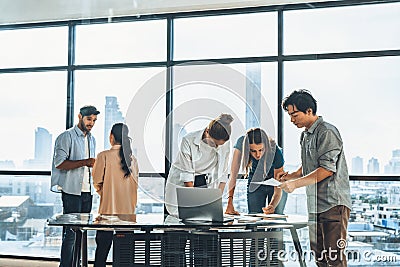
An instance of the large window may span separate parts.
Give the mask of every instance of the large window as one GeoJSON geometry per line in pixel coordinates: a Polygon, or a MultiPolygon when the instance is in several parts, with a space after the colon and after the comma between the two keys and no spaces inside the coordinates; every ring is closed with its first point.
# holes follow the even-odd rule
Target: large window
{"type": "MultiPolygon", "coordinates": [[[[384,232],[388,248],[398,239],[399,185],[395,181],[400,174],[400,130],[397,107],[400,61],[400,2],[344,6],[346,1],[305,5],[296,10],[291,6],[276,6],[246,9],[136,17],[55,22],[0,27],[0,122],[2,126],[0,148],[0,203],[17,202],[18,206],[0,206],[0,247],[3,254],[58,257],[62,229],[45,227],[45,218],[62,211],[60,196],[49,191],[49,176],[41,171],[49,171],[55,138],[69,126],[76,124],[79,108],[88,104],[95,105],[101,112],[93,132],[97,142],[97,153],[109,147],[108,137],[112,124],[123,121],[128,124],[140,170],[138,213],[163,212],[164,179],[159,176],[169,170],[164,154],[172,147],[170,162],[174,162],[181,137],[186,133],[205,128],[209,121],[222,113],[230,113],[234,117],[231,147],[247,128],[260,126],[278,141],[282,137],[286,171],[295,170],[300,164],[300,130],[291,124],[286,113],[279,117],[281,95],[285,96],[295,89],[308,88],[318,100],[318,114],[339,128],[343,139],[350,173],[357,176],[367,174],[393,181],[382,183],[354,180],[351,188],[353,207],[351,222],[363,224],[364,229],[384,232]],[[168,140],[165,133],[173,133],[168,140]],[[10,247],[8,241],[17,241],[10,247]]],[[[285,213],[306,215],[306,195],[302,188],[289,195],[285,213]]],[[[247,212],[246,179],[237,183],[234,205],[242,212],[247,212]]],[[[368,243],[370,239],[352,236],[353,240],[368,243]]],[[[93,211],[97,210],[100,199],[94,198],[93,211]]],[[[382,245],[373,248],[381,251],[389,250],[382,245]]],[[[306,245],[306,232],[300,235],[306,245]]]]}
{"type": "Polygon", "coordinates": [[[400,37],[400,3],[390,3],[392,4],[373,5],[304,10],[284,12],[284,54],[314,54],[332,52],[361,51],[367,51],[391,49],[399,49],[400,37]]]}
{"type": "MultiPolygon", "coordinates": [[[[350,172],[356,174],[400,174],[398,151],[400,147],[398,140],[400,133],[400,127],[398,121],[397,99],[400,97],[400,93],[397,89],[400,79],[398,72],[400,65],[400,57],[384,57],[380,58],[346,59],[310,61],[285,62],[285,95],[289,94],[293,89],[306,88],[312,92],[317,101],[318,107],[317,113],[323,116],[324,120],[330,122],[338,128],[342,137],[350,172]]],[[[300,164],[300,138],[300,131],[290,121],[289,117],[285,114],[284,126],[285,138],[285,155],[287,164],[296,165],[300,164]]]]}
{"type": "Polygon", "coordinates": [[[43,66],[62,66],[67,64],[68,46],[68,27],[51,27],[49,28],[23,29],[21,30],[8,30],[0,31],[0,68],[36,67],[43,66]]]}
{"type": "Polygon", "coordinates": [[[66,96],[66,87],[67,75],[63,70],[58,72],[24,73],[0,74],[0,86],[2,93],[0,100],[0,121],[2,126],[2,130],[0,134],[0,169],[4,170],[25,169],[49,170],[51,165],[52,145],[56,136],[65,128],[66,108],[65,110],[66,96]]]}
{"type": "Polygon", "coordinates": [[[85,64],[101,64],[155,61],[165,61],[166,57],[166,20],[157,20],[155,21],[132,22],[101,24],[93,24],[77,26],[76,37],[76,63],[80,65],[85,64]]]}
{"type": "Polygon", "coordinates": [[[262,13],[238,15],[189,18],[179,19],[175,20],[175,51],[174,55],[176,60],[224,58],[235,57],[269,56],[277,54],[277,18],[276,13],[271,12],[269,13],[262,13]]]}
{"type": "Polygon", "coordinates": [[[162,68],[139,68],[137,69],[89,70],[76,71],[75,84],[75,122],[77,122],[77,116],[80,107],[90,104],[95,105],[101,113],[98,115],[98,119],[92,132],[97,141],[96,153],[109,148],[109,136],[112,125],[117,122],[126,122],[130,130],[130,135],[133,139],[133,149],[134,153],[138,159],[140,172],[164,172],[164,153],[163,148],[164,139],[162,135],[165,121],[165,102],[155,101],[159,98],[152,98],[148,97],[157,92],[159,96],[165,95],[165,73],[162,68]],[[153,109],[145,110],[139,105],[147,102],[151,105],[159,104],[155,113],[153,109]],[[144,143],[144,138],[149,141],[144,143]],[[152,115],[151,120],[147,117],[152,115]],[[158,86],[152,86],[148,84],[156,85],[158,86]]]}
{"type": "Polygon", "coordinates": [[[179,66],[174,68],[174,105],[173,109],[174,115],[173,140],[174,156],[179,145],[180,138],[186,133],[198,130],[205,129],[211,120],[223,113],[230,113],[234,118],[232,125],[231,145],[233,146],[239,136],[244,135],[247,128],[256,127],[261,127],[265,129],[271,137],[275,138],[276,134],[276,105],[277,101],[276,90],[276,63],[252,63],[250,64],[233,64],[219,65],[213,64],[209,65],[179,66]]]}

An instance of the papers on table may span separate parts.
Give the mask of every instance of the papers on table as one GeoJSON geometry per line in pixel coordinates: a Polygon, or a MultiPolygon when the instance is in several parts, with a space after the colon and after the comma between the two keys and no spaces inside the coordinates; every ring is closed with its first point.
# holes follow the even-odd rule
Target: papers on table
{"type": "Polygon", "coordinates": [[[253,214],[246,214],[246,216],[250,216],[263,218],[270,219],[283,219],[288,217],[287,215],[277,214],[268,214],[260,213],[257,213],[253,214]]]}
{"type": "Polygon", "coordinates": [[[281,184],[280,182],[273,178],[271,178],[264,181],[260,182],[253,182],[251,183],[258,184],[272,186],[280,186],[281,184]]]}
{"type": "Polygon", "coordinates": [[[259,218],[255,217],[244,215],[245,216],[240,216],[242,217],[237,218],[237,222],[240,223],[247,223],[256,222],[262,219],[263,218],[257,217],[259,218]]]}
{"type": "Polygon", "coordinates": [[[235,219],[235,221],[240,222],[238,223],[257,222],[263,220],[268,220],[268,222],[271,222],[275,220],[278,220],[278,222],[282,222],[283,221],[278,219],[285,219],[289,216],[285,215],[277,214],[268,214],[260,213],[256,213],[254,214],[250,214],[232,215],[228,215],[235,219]]]}

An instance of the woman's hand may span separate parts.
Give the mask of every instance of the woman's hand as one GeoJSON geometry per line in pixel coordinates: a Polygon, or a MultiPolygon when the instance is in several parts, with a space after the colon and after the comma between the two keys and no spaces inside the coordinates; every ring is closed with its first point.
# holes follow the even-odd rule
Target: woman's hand
{"type": "Polygon", "coordinates": [[[265,215],[266,214],[273,214],[275,210],[275,209],[273,205],[268,205],[267,207],[263,207],[262,209],[265,215]]]}
{"type": "Polygon", "coordinates": [[[225,214],[234,215],[240,215],[240,213],[234,209],[233,205],[228,203],[225,213],[225,214]]]}

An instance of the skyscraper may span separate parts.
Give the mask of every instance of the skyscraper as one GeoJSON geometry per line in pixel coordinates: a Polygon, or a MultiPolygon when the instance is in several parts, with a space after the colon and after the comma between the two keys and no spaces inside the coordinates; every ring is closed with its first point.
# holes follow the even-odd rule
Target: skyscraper
{"type": "Polygon", "coordinates": [[[253,64],[246,64],[246,78],[247,76],[246,83],[246,129],[254,127],[260,127],[261,111],[261,63],[255,63],[253,64]]]}
{"type": "Polygon", "coordinates": [[[363,158],[362,158],[358,156],[352,159],[352,174],[363,174],[363,158]]]}
{"type": "Polygon", "coordinates": [[[400,149],[398,149],[392,151],[392,157],[389,162],[385,167],[385,174],[400,174],[400,149]]]}
{"type": "Polygon", "coordinates": [[[378,174],[379,172],[379,164],[378,159],[377,159],[373,157],[368,161],[368,167],[367,165],[368,173],[369,174],[378,174]]]}
{"type": "Polygon", "coordinates": [[[51,165],[52,155],[52,136],[47,129],[41,127],[37,127],[35,131],[35,137],[34,158],[25,160],[24,160],[23,164],[24,168],[32,169],[49,169],[51,165]]]}
{"type": "Polygon", "coordinates": [[[47,129],[40,127],[38,127],[35,132],[35,151],[34,160],[46,164],[50,163],[52,155],[51,146],[52,148],[52,136],[48,131],[47,129]]]}
{"type": "Polygon", "coordinates": [[[121,111],[119,109],[119,105],[117,99],[117,97],[113,96],[106,96],[105,107],[105,115],[104,136],[104,149],[106,149],[110,148],[109,138],[109,134],[113,125],[114,124],[120,122],[124,122],[124,118],[121,111]]]}

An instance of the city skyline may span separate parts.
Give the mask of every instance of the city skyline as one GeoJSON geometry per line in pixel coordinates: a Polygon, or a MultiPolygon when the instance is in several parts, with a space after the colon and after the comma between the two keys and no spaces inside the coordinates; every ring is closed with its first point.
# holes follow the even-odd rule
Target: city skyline
{"type": "MultiPolygon", "coordinates": [[[[392,149],[392,156],[385,164],[381,164],[381,160],[373,156],[369,158],[366,166],[364,166],[364,158],[359,156],[354,157],[348,162],[350,175],[373,174],[400,174],[400,149],[392,149]]],[[[23,159],[23,167],[28,169],[31,168],[40,167],[45,168],[46,166],[50,167],[53,146],[52,135],[45,127],[37,127],[35,130],[35,135],[34,158],[28,159],[23,159]]],[[[108,105],[104,106],[108,108],[105,113],[110,114],[107,122],[111,130],[111,127],[114,123],[123,121],[123,117],[118,104],[117,98],[112,96],[107,96],[106,99],[112,99],[108,105]]],[[[0,169],[8,170],[8,169],[12,170],[18,167],[15,163],[15,161],[10,159],[0,159],[0,169]]],[[[182,125],[176,124],[175,123],[173,132],[176,139],[179,140],[187,133],[185,129],[182,125]]],[[[295,169],[297,165],[292,165],[286,162],[285,166],[289,169],[295,169]]],[[[109,144],[108,135],[104,134],[104,144],[109,144]]],[[[177,155],[174,148],[174,155],[177,155]]],[[[110,130],[107,131],[109,134],[110,130]]]]}

